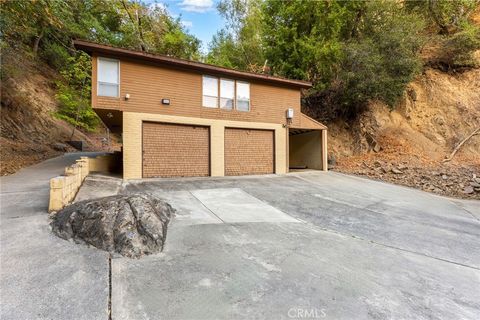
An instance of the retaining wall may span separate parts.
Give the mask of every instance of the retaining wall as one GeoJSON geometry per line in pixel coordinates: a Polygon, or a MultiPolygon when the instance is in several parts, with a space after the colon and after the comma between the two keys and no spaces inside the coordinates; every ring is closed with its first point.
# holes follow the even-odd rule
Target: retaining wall
{"type": "Polygon", "coordinates": [[[65,173],[61,176],[55,177],[50,180],[50,198],[48,211],[50,212],[59,210],[72,202],[87,175],[92,172],[112,172],[118,165],[119,158],[117,154],[101,155],[94,158],[82,157],[74,164],[65,168],[65,173]]]}

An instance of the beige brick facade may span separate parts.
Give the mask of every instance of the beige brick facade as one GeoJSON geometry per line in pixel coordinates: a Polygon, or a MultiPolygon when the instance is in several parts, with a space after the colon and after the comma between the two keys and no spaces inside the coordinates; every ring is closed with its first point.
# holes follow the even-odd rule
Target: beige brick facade
{"type": "Polygon", "coordinates": [[[143,122],[143,157],[142,161],[144,178],[157,177],[209,176],[210,156],[209,139],[210,141],[209,127],[203,126],[180,125],[165,123],[143,122]]]}
{"type": "Polygon", "coordinates": [[[183,117],[155,114],[123,112],[123,149],[124,179],[140,179],[143,177],[142,172],[142,127],[144,122],[151,122],[205,126],[209,128],[210,144],[210,172],[211,176],[225,176],[225,144],[224,139],[226,128],[241,128],[269,130],[274,137],[274,173],[282,174],[287,172],[287,160],[286,149],[287,138],[286,129],[281,124],[263,123],[219,120],[183,117]]]}
{"type": "Polygon", "coordinates": [[[226,128],[224,140],[225,158],[225,176],[232,176],[254,174],[269,174],[274,173],[274,131],[270,130],[241,129],[239,128],[226,128]]]}

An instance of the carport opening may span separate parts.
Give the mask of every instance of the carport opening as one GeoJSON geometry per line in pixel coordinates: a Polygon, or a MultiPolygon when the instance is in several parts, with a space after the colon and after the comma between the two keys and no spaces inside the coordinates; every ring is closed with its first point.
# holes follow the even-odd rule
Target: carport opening
{"type": "Polygon", "coordinates": [[[122,138],[123,118],[123,112],[118,110],[108,109],[104,109],[94,108],[95,111],[101,120],[103,124],[109,131],[109,137],[108,141],[109,147],[109,151],[115,159],[115,163],[109,170],[109,174],[116,177],[121,177],[123,172],[123,142],[122,138]]]}
{"type": "Polygon", "coordinates": [[[322,170],[322,134],[321,130],[315,130],[299,129],[289,128],[289,170],[298,170],[307,169],[322,170]]]}

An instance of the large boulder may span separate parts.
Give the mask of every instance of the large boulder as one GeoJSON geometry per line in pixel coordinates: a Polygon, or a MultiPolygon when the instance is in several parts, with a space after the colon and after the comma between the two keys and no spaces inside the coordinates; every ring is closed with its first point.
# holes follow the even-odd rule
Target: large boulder
{"type": "Polygon", "coordinates": [[[133,195],[118,195],[78,202],[68,206],[56,213],[51,224],[53,232],[58,236],[64,239],[72,239],[77,242],[89,244],[112,253],[117,252],[124,256],[137,258],[143,255],[155,253],[162,250],[166,235],[168,222],[174,213],[174,209],[167,203],[149,194],[135,194],[133,195]]]}

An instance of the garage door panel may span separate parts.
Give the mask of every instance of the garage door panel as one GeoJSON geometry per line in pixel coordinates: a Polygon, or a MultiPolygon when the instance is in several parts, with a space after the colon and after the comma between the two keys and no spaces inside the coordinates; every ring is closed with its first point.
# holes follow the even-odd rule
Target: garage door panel
{"type": "Polygon", "coordinates": [[[270,130],[244,129],[234,128],[225,128],[225,175],[229,176],[257,174],[267,174],[274,173],[274,131],[270,130]]]}
{"type": "Polygon", "coordinates": [[[210,172],[209,163],[210,156],[209,139],[209,127],[175,124],[143,122],[143,177],[147,178],[152,177],[169,177],[208,176],[210,172]]]}

